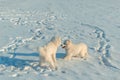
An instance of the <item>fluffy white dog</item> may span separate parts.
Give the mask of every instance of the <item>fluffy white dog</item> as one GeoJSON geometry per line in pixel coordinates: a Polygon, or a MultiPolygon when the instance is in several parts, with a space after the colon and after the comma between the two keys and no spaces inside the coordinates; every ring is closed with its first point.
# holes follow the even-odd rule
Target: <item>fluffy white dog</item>
{"type": "Polygon", "coordinates": [[[66,60],[71,60],[72,57],[80,57],[84,59],[86,59],[88,55],[88,48],[86,44],[82,43],[77,44],[73,44],[71,40],[67,40],[63,43],[65,44],[60,45],[63,47],[61,48],[64,48],[66,52],[66,56],[63,58],[66,60]]]}
{"type": "Polygon", "coordinates": [[[45,63],[49,64],[50,68],[53,69],[57,69],[56,55],[57,49],[60,45],[61,43],[61,38],[59,37],[53,37],[50,42],[46,45],[42,47],[41,46],[38,50],[40,54],[40,66],[44,66],[45,63]]]}

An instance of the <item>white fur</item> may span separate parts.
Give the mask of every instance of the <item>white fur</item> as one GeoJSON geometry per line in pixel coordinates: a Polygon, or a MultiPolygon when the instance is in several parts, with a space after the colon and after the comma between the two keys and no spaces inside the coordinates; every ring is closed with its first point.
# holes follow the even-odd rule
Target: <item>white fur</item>
{"type": "Polygon", "coordinates": [[[66,40],[64,44],[63,46],[62,44],[63,49],[64,47],[66,51],[66,56],[63,58],[66,60],[71,60],[72,57],[80,57],[86,59],[88,55],[88,48],[86,44],[82,43],[77,44],[73,44],[72,41],[68,40],[66,40]]]}
{"type": "Polygon", "coordinates": [[[61,40],[60,37],[54,37],[56,38],[52,38],[52,39],[48,44],[44,46],[39,48],[40,58],[40,66],[43,66],[44,63],[48,63],[52,69],[57,69],[57,68],[56,64],[57,66],[56,58],[56,53],[57,49],[60,45],[61,44],[61,40]]]}

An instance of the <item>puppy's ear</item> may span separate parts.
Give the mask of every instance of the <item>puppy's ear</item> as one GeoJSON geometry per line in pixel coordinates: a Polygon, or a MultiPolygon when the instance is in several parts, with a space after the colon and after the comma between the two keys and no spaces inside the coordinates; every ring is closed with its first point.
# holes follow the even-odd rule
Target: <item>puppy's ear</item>
{"type": "Polygon", "coordinates": [[[56,37],[60,40],[61,40],[61,37],[56,37]]]}
{"type": "Polygon", "coordinates": [[[51,41],[53,41],[57,38],[53,37],[52,36],[51,41]]]}
{"type": "Polygon", "coordinates": [[[55,40],[60,41],[61,41],[61,37],[57,37],[59,36],[55,37],[55,40]]]}
{"type": "Polygon", "coordinates": [[[70,44],[72,41],[71,40],[67,40],[66,43],[66,44],[70,44]]]}

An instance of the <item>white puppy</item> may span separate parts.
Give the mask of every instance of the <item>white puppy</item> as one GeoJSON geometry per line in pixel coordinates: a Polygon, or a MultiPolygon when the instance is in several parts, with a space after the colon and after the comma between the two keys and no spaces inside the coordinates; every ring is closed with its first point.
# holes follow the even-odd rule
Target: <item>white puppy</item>
{"type": "Polygon", "coordinates": [[[77,44],[73,44],[71,40],[66,40],[62,46],[61,44],[62,48],[65,48],[66,54],[67,55],[63,58],[66,60],[71,60],[72,57],[80,57],[86,59],[88,55],[88,48],[86,44],[82,43],[77,44]]]}
{"type": "Polygon", "coordinates": [[[61,42],[61,38],[59,37],[53,37],[51,41],[46,45],[42,47],[41,46],[38,50],[40,54],[40,66],[43,66],[44,63],[48,63],[51,69],[57,69],[57,68],[56,64],[57,66],[56,57],[57,48],[60,46],[61,42]]]}

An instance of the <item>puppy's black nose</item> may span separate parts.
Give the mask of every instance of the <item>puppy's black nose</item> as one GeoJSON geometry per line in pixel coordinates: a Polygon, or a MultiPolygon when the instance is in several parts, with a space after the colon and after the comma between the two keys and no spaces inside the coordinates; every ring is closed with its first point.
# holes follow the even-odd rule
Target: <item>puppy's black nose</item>
{"type": "Polygon", "coordinates": [[[63,46],[63,44],[60,45],[63,46]]]}

